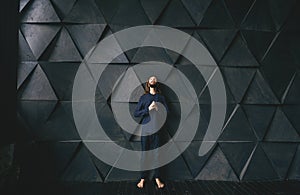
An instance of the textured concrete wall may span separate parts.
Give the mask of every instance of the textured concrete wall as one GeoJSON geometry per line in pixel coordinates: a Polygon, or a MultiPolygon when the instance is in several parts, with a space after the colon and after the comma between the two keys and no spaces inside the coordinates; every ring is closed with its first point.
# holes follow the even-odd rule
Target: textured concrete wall
{"type": "MultiPolygon", "coordinates": [[[[160,48],[138,48],[125,52],[117,58],[106,69],[98,84],[106,85],[107,91],[111,90],[120,75],[137,63],[153,60],[169,63],[183,73],[189,79],[198,95],[201,109],[201,117],[197,133],[189,147],[175,160],[162,168],[163,177],[167,179],[231,180],[273,180],[300,179],[300,89],[300,39],[299,35],[300,3],[296,0],[151,0],[62,0],[21,0],[19,9],[20,15],[19,42],[19,63],[17,71],[18,119],[22,126],[22,142],[16,145],[20,167],[20,180],[25,181],[76,181],[99,182],[134,179],[139,178],[139,173],[126,171],[111,167],[95,157],[80,140],[72,115],[72,89],[75,75],[82,60],[91,47],[113,33],[132,26],[153,24],[169,26],[183,31],[191,35],[204,45],[211,54],[219,67],[225,81],[227,96],[227,113],[222,133],[211,151],[204,156],[198,156],[198,150],[207,128],[210,115],[210,97],[202,76],[191,62],[174,52],[160,48]]],[[[128,134],[116,123],[110,105],[110,94],[99,90],[95,97],[98,117],[111,139],[130,148],[139,148],[139,138],[128,134]]],[[[167,100],[171,113],[163,129],[162,137],[167,141],[178,127],[179,103],[171,88],[163,85],[162,90],[167,100]]],[[[142,92],[137,90],[132,96],[134,100],[138,99],[142,92]]],[[[203,66],[205,70],[213,76],[214,69],[203,66]]],[[[134,109],[136,101],[133,101],[130,108],[134,109]]]]}

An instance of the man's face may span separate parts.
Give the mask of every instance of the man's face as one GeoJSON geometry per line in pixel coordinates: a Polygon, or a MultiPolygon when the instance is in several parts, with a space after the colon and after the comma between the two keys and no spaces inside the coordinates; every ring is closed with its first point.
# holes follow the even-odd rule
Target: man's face
{"type": "Polygon", "coordinates": [[[154,76],[150,77],[148,81],[150,85],[156,84],[157,80],[158,79],[154,76]]]}

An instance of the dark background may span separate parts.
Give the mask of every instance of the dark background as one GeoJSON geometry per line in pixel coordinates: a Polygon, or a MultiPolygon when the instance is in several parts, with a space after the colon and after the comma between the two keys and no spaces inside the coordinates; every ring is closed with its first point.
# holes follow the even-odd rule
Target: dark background
{"type": "MultiPolygon", "coordinates": [[[[3,37],[16,35],[18,42],[12,41],[7,50],[19,48],[19,55],[3,55],[3,66],[10,66],[1,72],[1,81],[6,87],[12,84],[8,90],[17,89],[17,128],[1,128],[2,133],[1,160],[4,163],[1,174],[8,175],[11,181],[30,182],[101,182],[139,179],[139,173],[120,170],[105,164],[92,155],[81,142],[76,130],[72,116],[71,99],[73,80],[79,65],[89,49],[108,35],[131,26],[152,24],[168,26],[182,30],[192,35],[207,47],[217,63],[225,80],[228,102],[228,108],[223,132],[212,150],[203,157],[196,156],[209,120],[210,102],[208,90],[200,94],[204,82],[199,72],[195,71],[195,67],[180,55],[167,50],[155,48],[144,48],[128,51],[109,65],[101,82],[111,89],[114,83],[116,76],[135,64],[149,60],[160,60],[172,64],[186,75],[193,84],[199,96],[202,117],[194,140],[187,150],[175,160],[162,168],[163,178],[173,180],[183,180],[187,179],[239,181],[256,180],[300,180],[300,121],[300,77],[299,72],[300,64],[299,9],[300,3],[295,0],[200,0],[155,0],[151,1],[141,0],[116,1],[102,0],[21,0],[18,6],[11,4],[11,8],[18,8],[14,16],[6,20],[7,15],[3,16],[5,22],[16,23],[3,37]],[[16,81],[6,80],[7,76],[16,77],[16,81]]],[[[139,147],[139,139],[128,135],[115,123],[110,108],[110,97],[99,93],[100,97],[96,103],[99,109],[98,116],[114,140],[134,149],[139,147]]],[[[163,91],[169,104],[172,113],[164,129],[166,140],[173,132],[178,113],[178,103],[172,94],[172,90],[164,87],[163,91]]],[[[3,118],[8,127],[13,123],[11,112],[3,118]]],[[[11,106],[2,101],[0,105],[10,111],[11,106]]],[[[141,94],[135,93],[136,98],[141,94]]]]}
{"type": "Polygon", "coordinates": [[[1,110],[1,123],[2,127],[0,129],[0,192],[2,187],[8,183],[16,183],[16,174],[17,166],[14,162],[14,148],[17,136],[16,117],[16,69],[18,62],[18,41],[17,37],[18,33],[18,14],[16,11],[17,5],[18,7],[18,2],[14,1],[2,1],[3,4],[0,8],[0,22],[1,26],[0,35],[0,49],[1,53],[0,55],[1,59],[0,66],[1,64],[0,78],[1,98],[0,104],[1,110]]]}

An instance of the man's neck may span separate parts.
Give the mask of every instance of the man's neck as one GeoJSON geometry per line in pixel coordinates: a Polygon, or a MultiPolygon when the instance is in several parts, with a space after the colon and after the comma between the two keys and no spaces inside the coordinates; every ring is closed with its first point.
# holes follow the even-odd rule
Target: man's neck
{"type": "Polygon", "coordinates": [[[150,94],[154,95],[155,93],[156,95],[156,92],[154,88],[150,88],[150,94]]]}

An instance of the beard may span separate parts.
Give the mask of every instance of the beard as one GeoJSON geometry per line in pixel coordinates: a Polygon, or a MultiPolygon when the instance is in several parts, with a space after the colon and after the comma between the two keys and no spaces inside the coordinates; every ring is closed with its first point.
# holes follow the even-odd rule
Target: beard
{"type": "Polygon", "coordinates": [[[155,84],[150,84],[150,88],[156,88],[157,86],[156,82],[155,84]]]}

